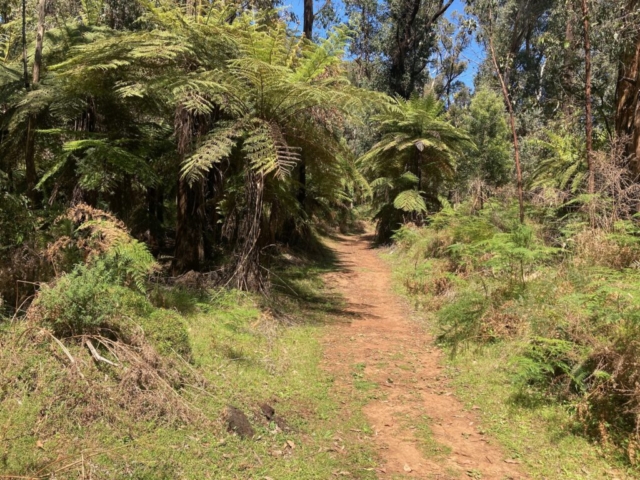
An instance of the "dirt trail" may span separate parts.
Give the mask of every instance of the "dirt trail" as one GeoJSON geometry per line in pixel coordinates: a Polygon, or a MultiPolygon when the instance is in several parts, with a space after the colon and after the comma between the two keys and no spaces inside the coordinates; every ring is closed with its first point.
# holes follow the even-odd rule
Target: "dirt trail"
{"type": "Polygon", "coordinates": [[[347,300],[346,316],[351,320],[332,329],[325,339],[325,366],[336,377],[336,388],[344,389],[357,388],[356,381],[361,381],[360,388],[376,385],[370,402],[366,405],[364,412],[374,433],[374,443],[383,464],[377,471],[380,479],[403,478],[440,479],[466,478],[497,479],[527,479],[499,447],[482,433],[479,419],[453,396],[440,360],[442,355],[419,325],[411,320],[409,307],[393,292],[390,269],[371,247],[368,236],[356,237],[341,237],[330,245],[337,252],[342,269],[326,276],[327,285],[341,293],[347,300]]]}

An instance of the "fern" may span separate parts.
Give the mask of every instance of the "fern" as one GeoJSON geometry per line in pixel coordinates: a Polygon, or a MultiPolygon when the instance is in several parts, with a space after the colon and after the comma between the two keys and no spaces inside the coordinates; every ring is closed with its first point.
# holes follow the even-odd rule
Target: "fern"
{"type": "Polygon", "coordinates": [[[192,156],[185,161],[182,167],[182,176],[192,183],[198,179],[203,177],[206,173],[215,164],[230,156],[237,140],[243,133],[241,124],[235,123],[228,124],[223,123],[206,137],[201,145],[192,156]]]}
{"type": "Polygon", "coordinates": [[[424,213],[428,210],[425,203],[420,193],[416,190],[405,190],[396,196],[394,203],[394,208],[408,212],[424,213]]]}

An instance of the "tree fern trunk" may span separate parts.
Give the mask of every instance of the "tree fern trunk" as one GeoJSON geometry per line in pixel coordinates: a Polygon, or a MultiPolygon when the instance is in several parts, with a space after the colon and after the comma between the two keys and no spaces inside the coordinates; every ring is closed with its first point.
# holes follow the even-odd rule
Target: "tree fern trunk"
{"type": "Polygon", "coordinates": [[[173,265],[174,274],[179,274],[191,270],[200,270],[204,258],[204,241],[203,234],[205,222],[204,199],[204,180],[199,180],[190,186],[187,181],[181,179],[178,184],[177,207],[177,221],[175,251],[173,265]]]}
{"type": "MultiPolygon", "coordinates": [[[[303,15],[303,31],[304,35],[308,40],[312,41],[313,32],[314,12],[314,4],[313,0],[304,0],[303,15]]],[[[300,161],[298,173],[299,173],[299,187],[297,195],[297,198],[302,210],[305,210],[307,181],[306,176],[306,165],[303,157],[300,161]]]]}
{"type": "Polygon", "coordinates": [[[261,232],[264,186],[264,176],[248,170],[245,179],[245,203],[240,222],[238,234],[238,241],[233,254],[233,261],[227,283],[230,287],[248,291],[264,291],[266,286],[260,260],[260,247],[259,243],[261,232]]]}
{"type": "MultiPolygon", "coordinates": [[[[205,223],[204,192],[205,182],[203,178],[190,185],[185,178],[180,178],[178,182],[177,205],[177,217],[175,251],[172,267],[175,275],[191,270],[199,270],[204,259],[204,240],[203,235],[205,223]]],[[[179,105],[176,110],[174,120],[174,130],[177,143],[177,150],[182,163],[192,148],[194,124],[194,119],[191,114],[183,105],[179,105]]]]}

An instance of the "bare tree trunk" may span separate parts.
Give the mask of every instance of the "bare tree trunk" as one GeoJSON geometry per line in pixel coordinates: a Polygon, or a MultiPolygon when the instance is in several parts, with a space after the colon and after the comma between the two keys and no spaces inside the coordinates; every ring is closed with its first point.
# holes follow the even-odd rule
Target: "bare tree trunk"
{"type": "MultiPolygon", "coordinates": [[[[634,44],[628,45],[621,56],[616,93],[616,103],[615,126],[616,134],[620,137],[629,137],[626,152],[630,159],[630,172],[635,181],[640,175],[640,31],[637,30],[634,40],[634,44]]],[[[627,12],[632,12],[638,6],[638,0],[630,0],[627,7],[627,12]]]]}
{"type": "Polygon", "coordinates": [[[489,33],[488,38],[491,56],[495,71],[499,79],[505,103],[507,107],[509,115],[513,141],[514,150],[517,181],[517,189],[519,205],[519,213],[520,223],[524,223],[525,212],[524,211],[523,184],[519,148],[519,144],[513,107],[509,94],[508,88],[499,67],[493,43],[493,34],[491,25],[492,19],[492,13],[490,10],[489,15],[489,33]]]}
{"type": "Polygon", "coordinates": [[[42,64],[42,58],[43,42],[45,31],[46,9],[46,0],[39,0],[38,5],[38,18],[36,42],[32,80],[33,85],[40,83],[42,64]]]}
{"type": "MultiPolygon", "coordinates": [[[[172,267],[175,275],[190,270],[199,270],[204,259],[204,240],[203,236],[205,221],[204,194],[204,178],[191,185],[181,177],[178,181],[177,208],[177,217],[175,251],[172,267]]],[[[194,127],[192,115],[183,106],[179,106],[176,111],[174,122],[174,129],[177,142],[177,148],[181,163],[185,159],[191,148],[194,127]]]]}
{"type": "Polygon", "coordinates": [[[22,0],[22,38],[23,60],[24,82],[26,90],[30,88],[28,72],[28,64],[26,32],[26,0],[22,0]]]}
{"type": "Polygon", "coordinates": [[[574,58],[574,33],[575,13],[573,5],[573,0],[566,0],[567,16],[567,23],[565,31],[565,42],[568,46],[565,50],[563,62],[563,69],[562,84],[564,92],[562,106],[564,115],[566,119],[572,117],[572,107],[571,96],[573,88],[574,72],[572,67],[574,58]]]}
{"type": "MultiPolygon", "coordinates": [[[[35,162],[35,131],[37,127],[37,118],[32,114],[28,119],[25,153],[25,164],[27,188],[27,195],[33,205],[39,205],[39,196],[35,189],[37,181],[37,172],[35,162]]],[[[45,31],[46,9],[46,0],[39,0],[38,5],[38,17],[36,43],[32,76],[32,88],[39,84],[41,77],[43,41],[45,31]]],[[[26,60],[26,45],[24,55],[25,68],[25,76],[27,67],[26,60]]]]}
{"type": "MultiPolygon", "coordinates": [[[[587,0],[582,0],[582,8],[584,31],[585,70],[585,116],[586,150],[588,169],[588,194],[592,196],[595,192],[595,181],[593,163],[593,130],[592,109],[591,78],[591,50],[589,26],[589,9],[587,0]]],[[[593,199],[590,199],[589,212],[590,226],[595,227],[595,213],[593,207],[593,199]]]]}
{"type": "Polygon", "coordinates": [[[177,222],[175,248],[173,267],[174,273],[178,274],[191,270],[199,271],[205,258],[203,233],[205,221],[204,200],[204,180],[199,180],[190,186],[186,180],[180,179],[178,184],[177,207],[177,222]]]}
{"type": "MultiPolygon", "coordinates": [[[[313,25],[315,16],[314,11],[314,0],[304,0],[303,21],[303,33],[306,38],[311,41],[313,40],[313,25]]],[[[305,159],[304,158],[299,161],[298,173],[299,187],[297,195],[297,199],[302,210],[305,210],[307,184],[305,159]]]]}
{"type": "Polygon", "coordinates": [[[305,36],[308,40],[312,40],[313,27],[314,17],[314,5],[313,0],[304,0],[303,21],[303,32],[305,36]]]}

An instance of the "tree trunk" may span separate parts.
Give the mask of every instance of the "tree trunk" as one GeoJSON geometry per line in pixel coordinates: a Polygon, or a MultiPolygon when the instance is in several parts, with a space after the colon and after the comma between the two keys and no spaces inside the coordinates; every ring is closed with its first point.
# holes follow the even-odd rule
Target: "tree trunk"
{"type": "Polygon", "coordinates": [[[518,136],[516,127],[515,116],[507,85],[499,67],[496,56],[495,50],[493,44],[493,34],[491,25],[492,19],[492,13],[490,10],[489,15],[489,33],[488,38],[491,56],[494,68],[500,82],[504,100],[508,110],[512,135],[514,151],[517,181],[517,189],[519,205],[519,215],[520,223],[524,223],[525,214],[524,209],[523,187],[521,167],[518,136]]]}
{"type": "MultiPolygon", "coordinates": [[[[190,185],[185,179],[181,178],[178,181],[177,206],[177,217],[175,250],[172,268],[175,275],[190,270],[199,270],[204,257],[204,243],[203,234],[206,221],[204,195],[204,178],[190,185]]],[[[177,144],[177,148],[181,165],[192,148],[192,143],[194,124],[194,120],[192,116],[184,106],[180,105],[176,110],[174,121],[174,128],[177,144]]]]}
{"type": "Polygon", "coordinates": [[[241,216],[236,247],[234,251],[234,259],[227,284],[233,288],[249,291],[264,291],[266,287],[260,261],[260,252],[259,243],[261,231],[264,187],[264,176],[250,170],[246,172],[245,183],[245,205],[241,216]]]}
{"type": "Polygon", "coordinates": [[[573,68],[574,62],[574,32],[575,14],[573,4],[573,0],[566,0],[567,16],[567,24],[565,30],[565,42],[568,46],[565,50],[563,64],[562,86],[564,91],[563,96],[562,107],[565,119],[569,119],[573,114],[571,101],[573,91],[574,75],[575,73],[573,68]]]}
{"type": "Polygon", "coordinates": [[[420,10],[422,0],[413,0],[405,3],[405,9],[400,13],[396,27],[395,50],[392,56],[389,74],[390,86],[391,91],[408,100],[413,92],[416,77],[426,65],[421,65],[416,69],[414,65],[407,65],[407,55],[416,48],[417,42],[424,41],[424,36],[416,34],[416,30],[421,30],[429,32],[434,24],[449,8],[453,4],[453,0],[440,0],[437,11],[421,25],[416,25],[420,10]],[[405,76],[409,74],[409,83],[405,85],[405,76]]]}
{"type": "Polygon", "coordinates": [[[23,69],[25,89],[29,89],[30,88],[28,72],[28,60],[27,51],[26,28],[26,0],[22,0],[22,39],[23,61],[23,69]]]}
{"type": "Polygon", "coordinates": [[[204,241],[203,234],[205,222],[204,199],[204,180],[199,180],[190,186],[186,180],[180,179],[178,183],[177,208],[177,222],[175,248],[173,267],[174,274],[179,274],[191,270],[197,271],[201,268],[204,257],[204,241]]]}
{"type": "MultiPolygon", "coordinates": [[[[629,44],[624,50],[621,57],[616,92],[616,102],[615,125],[616,134],[620,137],[628,137],[626,152],[630,159],[630,173],[636,181],[640,175],[640,31],[636,30],[633,44],[629,44]]],[[[628,5],[627,12],[631,12],[638,6],[638,0],[631,0],[628,5]]]]}
{"type": "MultiPolygon", "coordinates": [[[[308,40],[312,41],[314,17],[314,5],[313,0],[304,0],[303,23],[303,31],[304,35],[308,40]]],[[[306,175],[306,166],[304,158],[300,160],[298,172],[299,185],[299,189],[297,194],[297,198],[301,208],[303,211],[305,209],[306,197],[306,186],[307,182],[306,175]]]]}
{"type": "Polygon", "coordinates": [[[38,18],[36,42],[32,79],[32,83],[35,85],[39,83],[41,78],[43,42],[45,31],[46,7],[46,0],[39,0],[38,5],[38,18]]]}
{"type": "MultiPolygon", "coordinates": [[[[595,182],[593,162],[593,128],[591,82],[591,50],[589,26],[589,8],[587,0],[582,0],[582,8],[584,32],[585,70],[585,123],[586,145],[586,152],[588,168],[588,185],[587,190],[589,195],[595,194],[595,182]]],[[[593,207],[593,199],[590,199],[589,210],[589,218],[591,227],[595,227],[595,213],[593,207]]]]}
{"type": "MultiPolygon", "coordinates": [[[[28,119],[25,153],[25,163],[27,190],[27,195],[33,205],[35,206],[39,205],[40,201],[38,193],[35,189],[37,182],[37,172],[35,162],[35,131],[37,127],[37,118],[32,114],[28,119]]],[[[36,43],[32,76],[32,88],[40,83],[42,66],[42,59],[43,41],[45,30],[46,8],[46,0],[39,0],[38,5],[38,17],[36,43]]],[[[25,76],[27,67],[26,50],[26,44],[25,47],[24,55],[25,76]]],[[[26,79],[24,83],[28,86],[26,79]]],[[[24,24],[22,28],[27,28],[24,24]]],[[[25,37],[22,41],[26,41],[25,37]]]]}
{"type": "Polygon", "coordinates": [[[306,38],[311,41],[313,32],[314,13],[313,9],[314,5],[313,0],[304,0],[303,21],[303,32],[306,38]]]}

